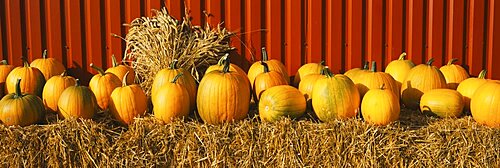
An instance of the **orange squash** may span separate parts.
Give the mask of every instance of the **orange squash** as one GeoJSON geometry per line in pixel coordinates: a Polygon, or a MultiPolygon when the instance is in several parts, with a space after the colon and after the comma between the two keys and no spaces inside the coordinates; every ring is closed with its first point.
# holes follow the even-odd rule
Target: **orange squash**
{"type": "Polygon", "coordinates": [[[28,93],[36,95],[40,97],[42,96],[42,93],[45,82],[46,82],[44,76],[40,70],[34,67],[30,67],[29,63],[25,60],[23,60],[23,62],[24,66],[14,68],[9,74],[6,79],[6,85],[8,92],[8,93],[12,93],[16,92],[16,83],[19,78],[23,79],[20,84],[22,94],[23,93],[28,93]]]}
{"type": "Polygon", "coordinates": [[[278,85],[280,86],[275,86],[268,89],[263,92],[261,98],[259,102],[259,115],[262,120],[271,122],[276,121],[284,117],[289,117],[293,119],[297,118],[301,116],[305,113],[306,107],[306,101],[301,92],[297,89],[291,86],[287,85],[278,85]]]}
{"type": "Polygon", "coordinates": [[[386,89],[383,83],[379,88],[371,89],[366,93],[362,100],[361,107],[361,112],[364,119],[366,122],[377,125],[387,125],[393,122],[398,120],[400,116],[400,111],[399,94],[395,94],[393,91],[386,89]]]}
{"type": "Polygon", "coordinates": [[[470,104],[471,98],[477,89],[482,85],[488,82],[487,78],[486,80],[485,78],[487,71],[488,70],[482,70],[477,78],[469,78],[463,81],[458,85],[457,90],[458,92],[462,94],[464,103],[464,110],[466,111],[470,111],[470,104]]]}
{"type": "Polygon", "coordinates": [[[132,67],[124,65],[118,63],[114,55],[111,56],[112,60],[112,67],[108,68],[105,72],[107,73],[111,73],[117,76],[121,82],[123,79],[123,78],[128,71],[129,73],[129,74],[126,81],[128,86],[132,84],[136,82],[134,82],[135,77],[135,73],[132,67]]]}
{"type": "Polygon", "coordinates": [[[121,82],[117,76],[111,73],[107,73],[102,69],[100,67],[94,66],[91,62],[90,66],[99,73],[95,75],[94,75],[91,79],[89,83],[89,87],[92,91],[97,99],[97,103],[102,110],[108,109],[111,94],[114,89],[120,86],[121,86],[121,82]]]}
{"type": "Polygon", "coordinates": [[[16,80],[15,93],[12,93],[5,96],[0,100],[0,119],[5,125],[9,126],[14,125],[25,126],[37,123],[43,118],[44,114],[44,108],[43,103],[41,99],[35,95],[27,93],[21,93],[21,80],[20,78],[16,80]]]}
{"type": "Polygon", "coordinates": [[[364,64],[363,68],[354,68],[344,73],[344,75],[350,78],[355,84],[359,83],[360,80],[358,80],[359,77],[365,73],[366,73],[370,72],[369,67],[369,63],[368,61],[364,64]]]}
{"type": "Polygon", "coordinates": [[[8,65],[7,60],[4,60],[0,61],[0,97],[2,97],[7,93],[8,93],[7,89],[5,85],[6,83],[6,79],[8,75],[14,68],[14,66],[12,65],[8,65]]]}
{"type": "Polygon", "coordinates": [[[195,80],[191,74],[187,71],[182,68],[178,68],[176,64],[177,64],[178,60],[173,60],[170,64],[169,68],[166,68],[161,70],[156,74],[152,85],[151,92],[152,101],[154,101],[155,95],[157,93],[158,89],[162,87],[164,85],[171,82],[175,76],[176,76],[180,73],[184,74],[183,75],[182,77],[178,79],[177,83],[181,84],[182,85],[187,89],[190,96],[190,110],[194,110],[196,106],[197,89],[197,85],[195,80]]]}
{"type": "Polygon", "coordinates": [[[114,89],[111,94],[111,98],[109,104],[109,109],[114,118],[120,122],[127,125],[133,124],[134,118],[145,114],[147,109],[147,99],[146,95],[140,86],[136,84],[129,85],[127,84],[128,80],[127,76],[131,73],[127,71],[122,78],[122,86],[114,89]]]}
{"type": "Polygon", "coordinates": [[[298,69],[297,73],[294,78],[293,86],[294,86],[298,87],[301,80],[302,79],[306,76],[312,74],[320,74],[321,70],[323,69],[325,65],[325,61],[324,60],[319,63],[309,63],[302,66],[298,69]]]}
{"type": "Polygon", "coordinates": [[[76,84],[76,79],[70,76],[66,76],[66,71],[62,71],[64,72],[60,75],[51,77],[46,83],[44,87],[42,95],[43,101],[44,104],[47,110],[52,112],[56,112],[58,111],[58,107],[57,106],[61,93],[67,88],[76,84]]]}
{"type": "Polygon", "coordinates": [[[79,79],[76,79],[76,84],[65,89],[61,94],[58,102],[58,106],[59,112],[58,110],[59,117],[64,118],[68,118],[73,117],[78,118],[89,119],[93,117],[97,109],[99,108],[97,104],[96,98],[93,92],[87,87],[80,85],[79,79]]]}
{"type": "Polygon", "coordinates": [[[356,84],[357,87],[360,93],[360,98],[363,99],[363,96],[371,89],[376,89],[380,88],[381,85],[384,85],[386,90],[392,91],[395,95],[399,98],[400,89],[397,84],[393,77],[389,74],[384,72],[377,72],[376,69],[376,62],[374,61],[373,60],[371,70],[370,72],[361,74],[360,77],[359,83],[356,84]]]}
{"type": "Polygon", "coordinates": [[[432,113],[440,117],[447,118],[447,117],[456,118],[461,116],[464,106],[463,99],[461,94],[455,90],[449,89],[436,89],[430,90],[425,92],[421,98],[420,103],[420,110],[425,113],[432,113]]]}
{"type": "Polygon", "coordinates": [[[487,126],[496,128],[500,128],[500,82],[489,81],[476,90],[471,99],[470,110],[471,108],[471,113],[475,121],[481,124],[487,125],[487,126]]]}
{"type": "Polygon", "coordinates": [[[190,105],[190,97],[188,92],[184,85],[178,83],[178,79],[184,74],[180,73],[173,78],[171,82],[165,84],[160,88],[155,96],[153,103],[153,109],[154,117],[166,123],[170,123],[174,118],[180,118],[187,117],[190,112],[189,103],[190,105]]]}
{"type": "Polygon", "coordinates": [[[260,62],[263,66],[264,71],[256,77],[253,87],[253,91],[254,100],[259,102],[260,96],[265,90],[274,86],[283,85],[288,85],[288,81],[283,77],[283,75],[276,71],[270,71],[268,65],[264,62],[260,62]]]}
{"type": "Polygon", "coordinates": [[[440,70],[443,74],[445,78],[448,88],[456,90],[459,84],[464,80],[470,77],[468,73],[462,66],[453,64],[455,62],[459,60],[456,58],[452,58],[454,59],[449,60],[447,64],[447,65],[441,67],[440,70]]]}
{"type": "Polygon", "coordinates": [[[46,80],[50,79],[53,76],[59,75],[65,71],[65,68],[63,64],[55,59],[56,58],[47,58],[47,50],[44,50],[43,55],[42,53],[42,58],[34,60],[33,61],[30,65],[32,67],[38,68],[41,72],[46,80]]]}
{"type": "Polygon", "coordinates": [[[328,66],[324,66],[324,67],[319,74],[313,74],[307,75],[302,78],[304,79],[300,81],[298,88],[305,97],[308,102],[311,101],[313,88],[316,83],[319,79],[325,78],[325,71],[329,70],[329,68],[328,66]]]}
{"type": "Polygon", "coordinates": [[[260,62],[265,62],[269,66],[269,70],[272,71],[276,71],[282,74],[285,79],[289,82],[290,78],[286,68],[285,67],[280,61],[274,59],[270,60],[268,58],[267,52],[265,48],[266,47],[262,47],[262,60],[258,62],[254,62],[250,67],[248,71],[248,78],[250,82],[252,88],[253,88],[253,84],[256,77],[261,73],[263,73],[263,68],[260,62]]]}
{"type": "Polygon", "coordinates": [[[385,70],[385,72],[391,75],[396,81],[398,85],[398,87],[401,87],[402,84],[406,78],[408,74],[413,67],[415,67],[415,64],[410,60],[405,60],[406,55],[407,56],[406,52],[404,52],[400,55],[399,59],[392,61],[388,64],[385,70]]]}

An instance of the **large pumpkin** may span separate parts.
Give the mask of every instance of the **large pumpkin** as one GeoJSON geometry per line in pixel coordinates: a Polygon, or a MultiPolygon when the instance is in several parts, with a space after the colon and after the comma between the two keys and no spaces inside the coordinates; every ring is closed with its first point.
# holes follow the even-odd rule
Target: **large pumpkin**
{"type": "Polygon", "coordinates": [[[470,109],[470,104],[471,98],[477,89],[482,85],[488,82],[487,78],[486,80],[485,78],[487,71],[488,70],[482,70],[478,76],[477,78],[469,78],[463,81],[458,85],[457,90],[459,92],[462,94],[464,102],[464,109],[465,111],[469,111],[470,109]]]}
{"type": "Polygon", "coordinates": [[[406,107],[413,109],[417,109],[419,106],[420,99],[424,92],[434,89],[447,88],[446,82],[444,76],[438,68],[432,65],[434,60],[432,57],[426,64],[422,64],[415,67],[410,70],[407,77],[404,81],[402,85],[401,92],[401,97],[403,102],[406,107]]]}
{"type": "Polygon", "coordinates": [[[43,55],[42,53],[42,58],[33,60],[31,64],[29,65],[32,67],[38,68],[41,72],[46,80],[50,79],[53,76],[59,75],[65,71],[65,68],[63,64],[55,59],[56,58],[47,58],[47,50],[44,50],[43,55]]]}
{"type": "Polygon", "coordinates": [[[60,75],[54,76],[49,79],[46,83],[44,87],[42,95],[43,101],[44,104],[47,110],[53,112],[57,112],[58,110],[58,106],[57,106],[61,93],[67,88],[76,84],[76,79],[70,76],[66,76],[66,71],[65,71],[60,75]]]}
{"type": "Polygon", "coordinates": [[[358,78],[364,74],[370,72],[369,67],[369,63],[368,61],[364,64],[363,68],[355,68],[351,69],[344,73],[344,75],[350,78],[355,84],[360,82],[359,81],[358,78]]]}
{"type": "Polygon", "coordinates": [[[155,97],[156,96],[154,96],[157,92],[159,88],[160,88],[164,85],[171,82],[178,74],[183,73],[182,77],[178,79],[177,83],[184,85],[184,86],[187,90],[190,96],[190,110],[194,110],[196,106],[197,89],[197,85],[195,80],[190,73],[182,68],[178,68],[176,64],[177,64],[178,60],[173,60],[168,68],[163,69],[158,72],[155,77],[152,85],[151,92],[152,102],[155,97]]]}
{"type": "Polygon", "coordinates": [[[111,73],[107,73],[102,69],[101,68],[96,66],[91,63],[90,66],[99,73],[95,75],[91,78],[91,79],[89,83],[89,88],[91,89],[95,96],[98,104],[101,109],[104,110],[108,108],[111,94],[114,89],[120,86],[121,86],[121,82],[117,76],[111,73]]]}
{"type": "Polygon", "coordinates": [[[65,89],[61,94],[58,103],[58,109],[59,109],[58,113],[60,117],[64,118],[68,118],[72,117],[88,119],[92,118],[99,107],[98,107],[95,95],[88,87],[82,86],[80,84],[79,79],[76,79],[76,84],[65,89]]]}
{"type": "Polygon", "coordinates": [[[269,121],[276,121],[283,117],[289,117],[293,119],[301,116],[305,113],[306,107],[306,101],[304,97],[301,92],[297,89],[291,86],[287,85],[280,85],[269,88],[262,93],[261,98],[259,102],[259,115],[262,120],[269,121]]]}
{"type": "Polygon", "coordinates": [[[1,61],[0,62],[0,97],[3,97],[7,92],[8,94],[7,89],[5,85],[6,83],[6,79],[8,75],[14,68],[14,66],[12,65],[8,65],[7,60],[3,60],[1,61]]]}
{"type": "Polygon", "coordinates": [[[441,67],[440,70],[443,74],[445,78],[448,88],[456,90],[459,84],[464,80],[470,77],[468,73],[462,66],[453,64],[455,62],[459,60],[456,58],[452,58],[454,59],[449,60],[447,64],[447,65],[441,67]]]}
{"type": "Polygon", "coordinates": [[[264,62],[260,62],[263,66],[264,71],[255,78],[252,91],[253,89],[254,100],[259,102],[260,96],[265,90],[274,86],[283,85],[288,85],[288,80],[284,78],[282,74],[276,71],[270,71],[268,65],[264,62]]]}
{"type": "Polygon", "coordinates": [[[309,63],[304,65],[299,68],[294,78],[293,86],[299,87],[298,86],[299,84],[304,77],[311,74],[320,74],[321,71],[324,67],[325,61],[321,61],[320,63],[309,63]]]}
{"type": "Polygon", "coordinates": [[[387,125],[392,122],[399,120],[400,111],[399,94],[395,94],[393,91],[386,89],[384,83],[378,88],[370,89],[364,96],[362,100],[361,107],[361,112],[365,121],[377,125],[387,125]]]}
{"type": "Polygon", "coordinates": [[[190,110],[189,106],[190,102],[190,97],[188,92],[184,85],[179,84],[178,80],[184,74],[182,73],[177,74],[170,83],[166,83],[160,88],[159,88],[153,102],[153,109],[154,117],[166,123],[170,123],[174,118],[178,118],[187,117],[189,114],[190,110]]]}
{"type": "Polygon", "coordinates": [[[371,71],[367,73],[364,73],[359,77],[363,80],[358,80],[360,81],[356,85],[360,93],[361,100],[367,91],[371,89],[375,89],[380,88],[381,85],[384,85],[386,90],[392,91],[398,98],[399,99],[400,88],[397,84],[393,77],[389,74],[384,72],[377,72],[376,69],[376,63],[374,60],[372,63],[371,71]]]}
{"type": "Polygon", "coordinates": [[[126,81],[128,86],[134,83],[135,75],[135,73],[132,67],[124,65],[118,63],[114,55],[111,56],[112,60],[112,67],[108,68],[105,72],[107,73],[111,73],[115,75],[119,78],[120,81],[122,81],[126,73],[128,72],[129,74],[126,81]]]}
{"type": "Polygon", "coordinates": [[[471,111],[472,117],[473,115],[474,120],[481,124],[483,124],[491,127],[500,128],[500,83],[498,82],[491,81],[482,85],[476,91],[473,95],[471,99],[471,103],[470,105],[471,111]]]}
{"type": "Polygon", "coordinates": [[[252,87],[255,79],[260,73],[263,73],[263,68],[261,63],[260,62],[265,62],[269,66],[269,70],[272,71],[276,71],[282,74],[285,79],[287,79],[288,82],[289,80],[289,75],[284,65],[279,61],[274,59],[270,60],[268,58],[267,52],[265,48],[266,47],[262,47],[262,60],[259,62],[256,62],[251,65],[248,71],[248,78],[252,87]]]}
{"type": "Polygon", "coordinates": [[[356,116],[359,110],[360,100],[359,93],[354,83],[347,76],[338,74],[339,75],[333,75],[328,69],[325,73],[325,78],[318,80],[314,86],[312,94],[312,105],[315,112],[319,119],[324,122],[331,121],[335,119],[344,119],[354,117],[356,116]]]}
{"type": "Polygon", "coordinates": [[[16,86],[15,93],[12,93],[5,96],[0,100],[0,119],[5,125],[9,126],[14,125],[25,126],[29,125],[34,124],[41,120],[44,115],[44,108],[43,103],[41,99],[35,95],[27,93],[21,93],[21,79],[16,79],[16,86]]]}
{"type": "Polygon", "coordinates": [[[407,56],[406,52],[404,52],[400,55],[399,59],[392,61],[388,64],[385,70],[385,72],[391,75],[396,81],[398,85],[398,87],[401,87],[402,84],[406,78],[408,74],[413,67],[415,67],[415,64],[410,60],[405,60],[406,54],[407,56]]]}
{"type": "Polygon", "coordinates": [[[10,93],[14,93],[16,90],[16,85],[17,79],[23,79],[20,84],[22,94],[23,93],[27,93],[34,94],[40,97],[42,96],[42,93],[45,82],[45,80],[44,76],[40,70],[34,67],[30,67],[30,66],[26,60],[23,61],[24,66],[14,68],[9,74],[6,79],[6,86],[9,94],[10,93]]]}
{"type": "Polygon", "coordinates": [[[328,66],[324,66],[324,67],[319,74],[311,74],[304,76],[302,80],[300,82],[298,87],[299,91],[303,94],[307,101],[310,101],[312,97],[311,95],[312,95],[313,88],[316,83],[319,79],[325,78],[325,70],[326,72],[329,68],[328,66]]]}
{"type": "Polygon", "coordinates": [[[128,85],[127,77],[131,72],[126,72],[122,80],[122,86],[116,88],[112,91],[111,98],[109,104],[109,109],[114,118],[120,122],[127,125],[133,123],[135,117],[139,116],[144,115],[147,109],[147,99],[146,95],[140,86],[136,84],[128,85]]]}
{"type": "Polygon", "coordinates": [[[230,71],[230,62],[229,58],[225,63],[224,67],[222,71],[214,71],[206,74],[200,83],[198,91],[197,104],[199,115],[205,123],[214,124],[229,122],[236,120],[240,120],[246,117],[248,113],[250,100],[250,87],[246,80],[237,71],[230,71]]]}
{"type": "Polygon", "coordinates": [[[432,113],[440,117],[451,117],[453,118],[460,117],[462,113],[464,105],[462,95],[455,90],[449,89],[436,89],[430,90],[425,92],[421,98],[420,103],[420,110],[425,113],[432,113]]]}

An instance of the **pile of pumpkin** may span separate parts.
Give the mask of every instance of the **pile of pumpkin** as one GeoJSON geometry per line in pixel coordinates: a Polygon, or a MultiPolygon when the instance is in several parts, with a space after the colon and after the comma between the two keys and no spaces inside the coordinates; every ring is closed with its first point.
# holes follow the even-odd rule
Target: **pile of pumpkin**
{"type": "MultiPolygon", "coordinates": [[[[399,119],[400,111],[400,104],[413,109],[419,108],[423,112],[429,112],[441,117],[460,117],[464,111],[471,111],[473,118],[479,123],[494,127],[500,127],[500,82],[492,80],[485,79],[486,71],[482,71],[478,78],[469,78],[468,74],[461,66],[452,64],[456,59],[450,60],[448,64],[439,69],[432,65],[433,59],[424,64],[416,66],[409,60],[405,60],[405,53],[387,66],[385,72],[376,72],[376,63],[372,62],[370,71],[366,62],[365,67],[352,69],[344,74],[333,74],[324,63],[309,63],[300,67],[291,87],[287,70],[282,63],[276,60],[268,60],[267,52],[262,48],[263,59],[253,64],[247,73],[239,67],[231,63],[228,54],[221,58],[217,64],[209,67],[199,84],[188,71],[177,67],[177,60],[172,61],[169,67],[156,73],[152,87],[151,96],[154,117],[164,122],[169,122],[173,119],[185,117],[197,109],[200,117],[205,123],[214,124],[245,119],[248,115],[251,98],[258,104],[259,116],[264,121],[276,121],[283,117],[297,118],[303,115],[308,109],[324,122],[355,117],[361,114],[365,121],[377,125],[386,125],[399,119]]],[[[131,67],[118,64],[113,56],[113,66],[105,71],[91,64],[89,65],[98,72],[89,82],[89,87],[81,86],[79,80],[66,75],[64,66],[53,58],[46,58],[45,51],[43,57],[34,61],[30,64],[24,60],[24,66],[15,68],[3,61],[0,67],[0,92],[3,97],[0,101],[0,120],[6,125],[29,125],[39,122],[47,112],[57,113],[60,118],[92,118],[97,110],[108,110],[117,121],[130,125],[136,117],[144,115],[148,108],[148,99],[141,87],[134,83],[135,74],[131,67]]]]}

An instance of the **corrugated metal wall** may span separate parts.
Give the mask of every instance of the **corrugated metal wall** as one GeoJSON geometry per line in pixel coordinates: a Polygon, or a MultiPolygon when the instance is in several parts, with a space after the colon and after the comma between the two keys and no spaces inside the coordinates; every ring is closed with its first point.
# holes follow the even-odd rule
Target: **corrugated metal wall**
{"type": "Polygon", "coordinates": [[[489,69],[489,76],[500,80],[500,68],[495,68],[493,64],[500,64],[500,2],[480,0],[185,0],[59,0],[1,0],[0,8],[0,56],[16,65],[21,65],[21,56],[26,56],[31,60],[40,57],[43,49],[47,48],[50,56],[62,60],[67,67],[71,67],[73,74],[85,79],[90,77],[88,64],[93,63],[106,67],[110,65],[110,54],[123,55],[124,42],[109,35],[113,33],[124,36],[127,30],[120,24],[128,22],[137,17],[151,14],[150,10],[166,6],[174,17],[179,18],[185,16],[184,7],[189,8],[194,24],[209,23],[213,25],[223,21],[225,26],[233,31],[238,32],[238,36],[232,39],[232,45],[237,46],[239,58],[235,61],[246,69],[253,60],[260,60],[260,46],[267,46],[271,58],[282,60],[293,75],[302,64],[309,62],[318,62],[323,59],[337,73],[356,67],[360,67],[363,61],[375,60],[386,65],[392,60],[397,58],[402,51],[406,51],[411,59],[418,64],[433,56],[436,60],[435,65],[444,65],[449,58],[460,58],[459,63],[467,67],[472,75],[477,75],[481,69],[489,69]]]}

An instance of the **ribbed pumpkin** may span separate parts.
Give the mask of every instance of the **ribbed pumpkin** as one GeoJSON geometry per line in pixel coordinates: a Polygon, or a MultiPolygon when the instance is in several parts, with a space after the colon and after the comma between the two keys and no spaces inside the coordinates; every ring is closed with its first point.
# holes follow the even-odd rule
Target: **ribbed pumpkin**
{"type": "Polygon", "coordinates": [[[361,112],[365,121],[372,124],[379,125],[387,125],[393,122],[398,120],[400,115],[400,111],[399,94],[395,94],[393,91],[386,89],[384,83],[378,88],[370,89],[365,95],[362,100],[361,107],[361,112]]]}
{"type": "Polygon", "coordinates": [[[66,76],[66,71],[65,71],[60,75],[54,76],[49,79],[46,83],[44,87],[42,95],[43,101],[44,104],[47,110],[53,112],[57,112],[58,110],[58,106],[57,106],[59,98],[62,92],[67,88],[76,84],[76,79],[70,76],[66,76]]]}
{"type": "Polygon", "coordinates": [[[42,58],[33,60],[31,64],[29,65],[32,67],[38,68],[41,72],[46,80],[50,79],[53,76],[59,75],[65,71],[65,68],[63,64],[55,59],[56,58],[47,58],[47,50],[44,50],[43,55],[42,53],[42,58]]]}
{"type": "Polygon", "coordinates": [[[443,88],[447,88],[446,82],[444,77],[437,67],[431,65],[435,59],[431,58],[426,64],[422,64],[415,67],[410,70],[407,77],[404,81],[402,85],[401,92],[401,97],[404,104],[407,108],[415,109],[419,108],[420,99],[424,92],[429,90],[443,88]]]}
{"type": "Polygon", "coordinates": [[[464,105],[462,95],[458,91],[450,89],[436,89],[430,90],[425,92],[422,96],[420,102],[420,110],[425,113],[432,113],[440,117],[451,117],[453,118],[460,117],[462,113],[464,105]]]}
{"type": "Polygon", "coordinates": [[[224,67],[222,71],[214,71],[206,74],[200,83],[198,91],[197,104],[199,114],[205,123],[215,124],[240,120],[246,117],[248,113],[250,100],[250,87],[246,80],[237,71],[230,71],[230,62],[229,58],[225,63],[224,67]]]}
{"type": "Polygon", "coordinates": [[[153,102],[153,109],[154,117],[166,123],[170,123],[174,118],[178,118],[187,117],[189,114],[190,110],[189,106],[190,102],[190,97],[188,92],[184,85],[179,84],[178,80],[184,73],[179,73],[173,78],[171,82],[165,84],[160,88],[158,90],[153,102]]]}
{"type": "Polygon", "coordinates": [[[24,66],[14,68],[9,74],[6,79],[6,86],[9,94],[10,93],[14,93],[16,90],[16,85],[17,79],[23,79],[20,85],[22,94],[23,93],[27,93],[34,94],[40,97],[42,96],[42,93],[45,82],[46,82],[44,76],[40,70],[34,67],[30,67],[30,66],[26,60],[23,61],[24,66]]]}
{"type": "Polygon", "coordinates": [[[381,84],[385,86],[385,90],[389,90],[393,92],[398,98],[399,99],[400,88],[397,84],[393,77],[389,74],[384,72],[376,72],[376,62],[374,61],[373,60],[371,70],[370,72],[361,74],[359,82],[356,85],[360,94],[360,98],[363,99],[363,96],[371,89],[375,89],[380,88],[381,84]]]}
{"type": "Polygon", "coordinates": [[[473,115],[474,120],[481,124],[483,124],[491,127],[500,128],[500,82],[489,81],[476,90],[471,99],[471,103],[470,105],[471,111],[472,117],[473,115]]]}
{"type": "Polygon", "coordinates": [[[464,102],[464,109],[465,111],[469,111],[470,109],[470,104],[471,98],[477,89],[482,85],[488,82],[487,78],[486,80],[485,78],[487,71],[488,70],[482,70],[478,76],[477,78],[469,78],[463,81],[458,85],[457,90],[459,92],[462,94],[464,102]]]}
{"type": "Polygon", "coordinates": [[[411,60],[405,60],[405,58],[407,54],[404,51],[400,56],[398,60],[391,61],[387,66],[385,70],[385,72],[391,75],[396,81],[398,85],[398,87],[401,87],[402,84],[406,78],[409,72],[415,65],[411,60]]]}
{"type": "Polygon", "coordinates": [[[468,73],[462,66],[453,64],[455,62],[459,60],[456,58],[452,58],[454,59],[449,60],[447,64],[447,65],[441,67],[440,70],[443,74],[445,78],[448,88],[456,90],[459,84],[464,80],[470,77],[468,73]]]}
{"type": "Polygon", "coordinates": [[[311,97],[313,89],[313,88],[316,83],[319,79],[325,78],[325,71],[329,70],[329,68],[328,66],[324,66],[324,67],[319,74],[312,74],[304,76],[302,80],[300,82],[298,87],[299,91],[303,94],[307,101],[311,100],[312,96],[311,97]]]}
{"type": "Polygon", "coordinates": [[[265,90],[274,86],[283,85],[288,85],[288,81],[284,78],[282,74],[276,71],[270,71],[268,65],[264,62],[260,62],[263,66],[264,71],[255,78],[253,88],[253,92],[254,100],[259,102],[260,96],[265,90]]]}
{"type": "Polygon", "coordinates": [[[107,73],[102,69],[101,68],[96,66],[91,63],[90,66],[99,73],[95,75],[94,75],[91,79],[89,83],[89,87],[92,91],[97,99],[97,103],[102,110],[108,109],[111,94],[114,89],[120,86],[121,86],[121,82],[117,76],[111,73],[107,73]]]}
{"type": "Polygon", "coordinates": [[[301,80],[302,79],[306,76],[312,74],[320,74],[321,71],[324,67],[325,61],[321,61],[320,63],[308,63],[300,67],[297,72],[294,78],[293,86],[294,86],[298,87],[301,80]]]}
{"type": "Polygon", "coordinates": [[[112,67],[108,68],[105,72],[107,73],[111,73],[117,76],[121,82],[123,79],[123,78],[128,71],[129,73],[129,74],[126,81],[128,86],[134,83],[135,75],[135,73],[132,67],[124,65],[118,63],[114,55],[111,56],[112,60],[112,67]]]}
{"type": "Polygon", "coordinates": [[[14,66],[12,65],[8,65],[7,60],[3,60],[1,61],[0,62],[0,97],[3,97],[7,92],[8,94],[7,89],[5,85],[6,83],[6,79],[8,75],[14,68],[14,66]]]}
{"type": "Polygon", "coordinates": [[[65,89],[61,94],[58,103],[58,109],[59,109],[58,113],[60,117],[64,118],[68,118],[72,117],[88,119],[92,118],[99,107],[98,107],[95,95],[88,87],[82,86],[80,84],[79,79],[76,79],[76,84],[65,89]]]}
{"type": "Polygon", "coordinates": [[[355,84],[360,82],[359,81],[358,78],[362,75],[366,73],[370,72],[369,67],[369,62],[365,62],[363,68],[354,68],[344,73],[344,75],[350,78],[355,84]]]}
{"type": "Polygon", "coordinates": [[[122,86],[116,88],[112,91],[111,98],[109,104],[109,109],[114,118],[120,122],[127,125],[133,123],[135,117],[140,116],[145,114],[147,109],[147,99],[146,95],[140,86],[136,84],[128,85],[127,82],[127,76],[130,75],[130,72],[126,72],[122,79],[122,86]]]}
{"type": "Polygon", "coordinates": [[[287,85],[278,85],[280,86],[275,86],[268,89],[263,92],[261,98],[259,102],[259,115],[262,120],[269,121],[273,122],[278,120],[283,117],[289,117],[293,119],[297,118],[301,116],[305,113],[306,107],[306,101],[304,97],[301,92],[297,89],[291,86],[287,85]]]}
{"type": "Polygon", "coordinates": [[[178,79],[177,83],[184,85],[184,86],[187,90],[190,96],[190,110],[194,110],[196,106],[197,89],[197,85],[195,80],[190,73],[182,68],[178,68],[176,64],[177,64],[178,60],[173,60],[170,64],[169,68],[166,68],[161,70],[157,73],[155,77],[152,85],[151,92],[152,101],[154,101],[153,99],[155,98],[154,94],[156,94],[158,89],[162,87],[164,85],[171,82],[174,78],[176,76],[180,73],[184,74],[183,75],[182,77],[178,79]]]}
{"type": "Polygon", "coordinates": [[[325,72],[325,78],[318,80],[314,86],[312,94],[312,105],[315,112],[319,119],[324,122],[331,121],[335,119],[344,119],[348,118],[355,117],[359,111],[360,101],[359,93],[354,83],[347,76],[338,74],[339,75],[333,75],[328,68],[325,72]]]}
{"type": "Polygon", "coordinates": [[[270,60],[268,58],[267,52],[265,48],[266,47],[262,47],[262,60],[258,62],[253,63],[249,69],[248,72],[248,78],[252,87],[255,79],[260,73],[263,73],[263,68],[261,63],[259,62],[265,62],[269,66],[269,70],[272,71],[276,71],[282,74],[285,79],[289,82],[290,78],[288,73],[284,65],[279,61],[274,59],[270,60]]]}
{"type": "Polygon", "coordinates": [[[15,93],[12,93],[5,96],[0,100],[0,119],[5,125],[9,126],[14,125],[25,126],[29,125],[34,124],[41,120],[44,115],[44,108],[43,103],[41,99],[35,95],[27,93],[21,93],[21,79],[17,79],[16,82],[15,93]]]}

